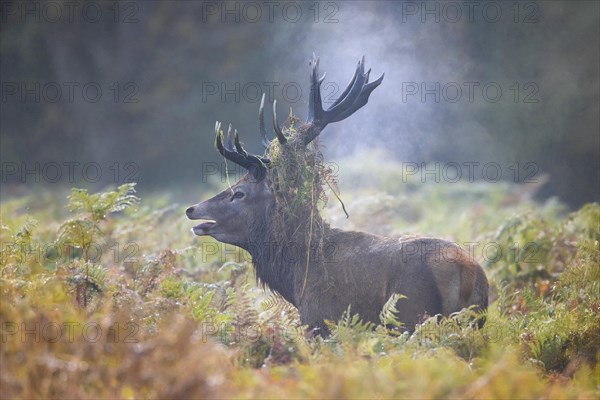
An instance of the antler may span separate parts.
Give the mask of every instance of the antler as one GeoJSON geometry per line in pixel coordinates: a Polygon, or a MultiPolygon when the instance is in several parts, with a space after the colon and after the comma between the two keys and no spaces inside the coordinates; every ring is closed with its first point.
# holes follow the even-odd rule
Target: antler
{"type": "Polygon", "coordinates": [[[223,142],[223,134],[221,130],[221,124],[218,120],[215,125],[215,136],[216,134],[215,144],[220,154],[227,159],[247,169],[252,176],[257,180],[261,180],[266,176],[267,168],[265,164],[269,163],[268,159],[257,156],[247,153],[240,143],[237,130],[234,130],[233,141],[232,140],[232,126],[230,124],[227,132],[225,146],[223,142]]]}
{"type": "MultiPolygon", "coordinates": [[[[259,109],[259,127],[261,136],[261,140],[266,149],[270,146],[270,142],[267,137],[267,134],[265,129],[264,114],[264,108],[265,94],[263,93],[259,109]]],[[[277,120],[276,104],[276,100],[274,100],[273,105],[273,127],[277,138],[281,144],[285,144],[287,141],[287,139],[283,133],[281,128],[277,120]]]]}
{"type": "Polygon", "coordinates": [[[368,82],[371,69],[364,73],[364,57],[359,61],[353,77],[344,91],[329,109],[325,110],[322,107],[320,88],[325,76],[318,78],[318,69],[319,59],[313,53],[313,59],[308,63],[311,67],[311,82],[307,123],[309,126],[303,139],[305,144],[309,143],[317,137],[327,124],[343,120],[351,115],[366,104],[371,93],[376,87],[380,85],[384,77],[384,73],[376,80],[370,83],[368,82]]]}
{"type": "MultiPolygon", "coordinates": [[[[318,69],[319,59],[313,53],[313,58],[310,62],[311,70],[311,82],[307,123],[304,128],[302,139],[305,145],[315,139],[328,124],[342,120],[348,117],[366,104],[371,93],[383,81],[384,73],[375,81],[369,83],[370,68],[365,74],[364,69],[364,55],[358,63],[354,75],[344,91],[329,109],[323,110],[320,89],[326,75],[318,79],[318,69]]],[[[215,127],[216,139],[216,146],[224,157],[246,168],[259,179],[263,178],[266,171],[266,166],[270,161],[267,156],[257,156],[248,154],[240,144],[237,129],[233,132],[234,139],[232,143],[231,124],[227,134],[227,143],[223,147],[223,136],[220,129],[221,125],[218,121],[215,127]]],[[[262,143],[267,149],[271,142],[268,138],[265,127],[264,112],[265,94],[263,93],[259,108],[259,129],[262,143]]],[[[277,120],[276,100],[273,100],[273,129],[280,144],[286,144],[288,139],[283,132],[277,120]]]]}

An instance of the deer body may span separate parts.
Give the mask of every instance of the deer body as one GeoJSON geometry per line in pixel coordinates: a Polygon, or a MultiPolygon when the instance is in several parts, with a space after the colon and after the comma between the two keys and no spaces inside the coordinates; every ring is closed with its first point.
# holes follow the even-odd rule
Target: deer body
{"type": "Polygon", "coordinates": [[[344,119],[366,104],[370,93],[381,83],[383,76],[368,84],[369,72],[364,73],[364,60],[359,63],[355,75],[345,91],[329,110],[321,108],[320,87],[322,81],[317,74],[318,60],[313,60],[308,121],[295,132],[287,131],[287,137],[277,123],[275,102],[273,122],[277,140],[267,141],[263,118],[264,96],[259,113],[261,136],[270,154],[263,156],[250,155],[243,149],[236,131],[233,139],[230,125],[225,146],[219,123],[215,126],[217,147],[223,156],[248,169],[249,173],[232,187],[205,201],[186,209],[187,218],[206,220],[192,229],[195,234],[211,236],[220,241],[241,247],[251,254],[258,280],[298,308],[303,324],[327,333],[324,320],[338,320],[349,307],[364,320],[377,323],[383,306],[394,293],[407,296],[397,302],[398,318],[410,330],[427,315],[447,315],[473,305],[482,310],[487,308],[488,284],[484,271],[464,250],[452,243],[440,239],[420,237],[388,238],[363,232],[345,231],[329,227],[315,211],[315,199],[321,195],[323,179],[317,149],[309,145],[327,124],[344,119]],[[301,167],[292,181],[282,168],[283,160],[292,160],[301,167]],[[311,196],[298,197],[297,193],[307,187],[311,196]]]}
{"type": "Polygon", "coordinates": [[[299,308],[304,323],[324,329],[323,319],[337,321],[350,304],[352,313],[357,313],[365,320],[378,323],[381,310],[388,299],[395,293],[402,294],[407,298],[399,300],[397,318],[410,330],[427,315],[448,315],[471,305],[487,307],[487,281],[480,267],[469,259],[468,254],[454,244],[433,238],[386,238],[366,233],[331,229],[327,239],[336,244],[330,248],[335,251],[317,265],[313,273],[309,273],[309,287],[303,296],[297,292],[295,302],[299,308]],[[449,253],[453,253],[452,257],[440,257],[440,248],[449,253]],[[457,257],[457,261],[450,258],[457,257]]]}

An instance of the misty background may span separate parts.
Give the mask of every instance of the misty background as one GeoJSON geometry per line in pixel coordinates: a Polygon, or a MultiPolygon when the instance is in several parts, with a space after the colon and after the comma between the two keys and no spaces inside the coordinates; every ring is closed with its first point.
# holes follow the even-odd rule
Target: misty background
{"type": "Polygon", "coordinates": [[[309,60],[314,51],[320,58],[320,73],[328,72],[322,88],[326,106],[331,104],[348,83],[360,58],[364,55],[373,80],[385,72],[384,82],[371,96],[368,105],[347,120],[327,126],[320,139],[327,162],[385,154],[380,163],[390,159],[409,170],[422,165],[444,178],[446,172],[454,179],[457,164],[465,181],[471,166],[475,179],[525,181],[529,178],[548,178],[538,197],[557,196],[572,207],[599,200],[599,90],[599,1],[471,2],[288,2],[114,1],[34,2],[2,2],[0,39],[2,196],[16,195],[38,187],[80,186],[96,190],[130,180],[136,180],[139,193],[206,188],[206,176],[223,162],[214,147],[214,120],[237,127],[247,150],[261,154],[257,114],[261,92],[267,92],[267,122],[271,117],[270,103],[277,98],[279,121],[283,122],[291,106],[295,115],[305,119],[308,100],[309,60]]]}

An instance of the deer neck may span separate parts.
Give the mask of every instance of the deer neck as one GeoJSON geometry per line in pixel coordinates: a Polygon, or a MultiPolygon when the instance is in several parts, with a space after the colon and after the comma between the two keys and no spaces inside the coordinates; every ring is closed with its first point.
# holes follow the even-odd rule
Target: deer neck
{"type": "Polygon", "coordinates": [[[279,294],[292,304],[297,305],[301,288],[305,279],[307,268],[310,273],[318,272],[320,267],[316,253],[323,238],[322,221],[318,214],[313,217],[311,228],[310,220],[296,223],[289,223],[283,231],[275,229],[273,220],[266,224],[267,229],[252,236],[257,238],[257,241],[243,247],[250,253],[256,273],[257,280],[263,285],[279,294]]]}

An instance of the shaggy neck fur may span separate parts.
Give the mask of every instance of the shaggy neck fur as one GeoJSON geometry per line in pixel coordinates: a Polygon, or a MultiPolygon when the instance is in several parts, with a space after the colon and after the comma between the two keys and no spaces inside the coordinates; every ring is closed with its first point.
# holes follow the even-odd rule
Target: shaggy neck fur
{"type": "MultiPolygon", "coordinates": [[[[260,283],[281,295],[292,304],[297,305],[300,299],[303,287],[307,285],[307,269],[312,272],[319,268],[318,256],[322,251],[322,245],[325,234],[324,224],[313,201],[298,201],[296,196],[276,196],[274,202],[267,213],[264,223],[252,227],[250,238],[256,238],[246,249],[252,256],[257,278],[260,283]]],[[[296,192],[292,190],[287,194],[296,192]]]]}
{"type": "Polygon", "coordinates": [[[305,279],[307,265],[310,270],[319,269],[318,255],[324,234],[321,228],[322,224],[320,216],[316,212],[313,216],[312,237],[308,240],[310,229],[310,218],[300,218],[293,223],[289,223],[283,233],[274,227],[277,225],[273,217],[266,220],[264,225],[258,224],[252,228],[251,237],[257,239],[242,247],[251,254],[258,282],[279,294],[292,304],[297,305],[305,279]]]}

